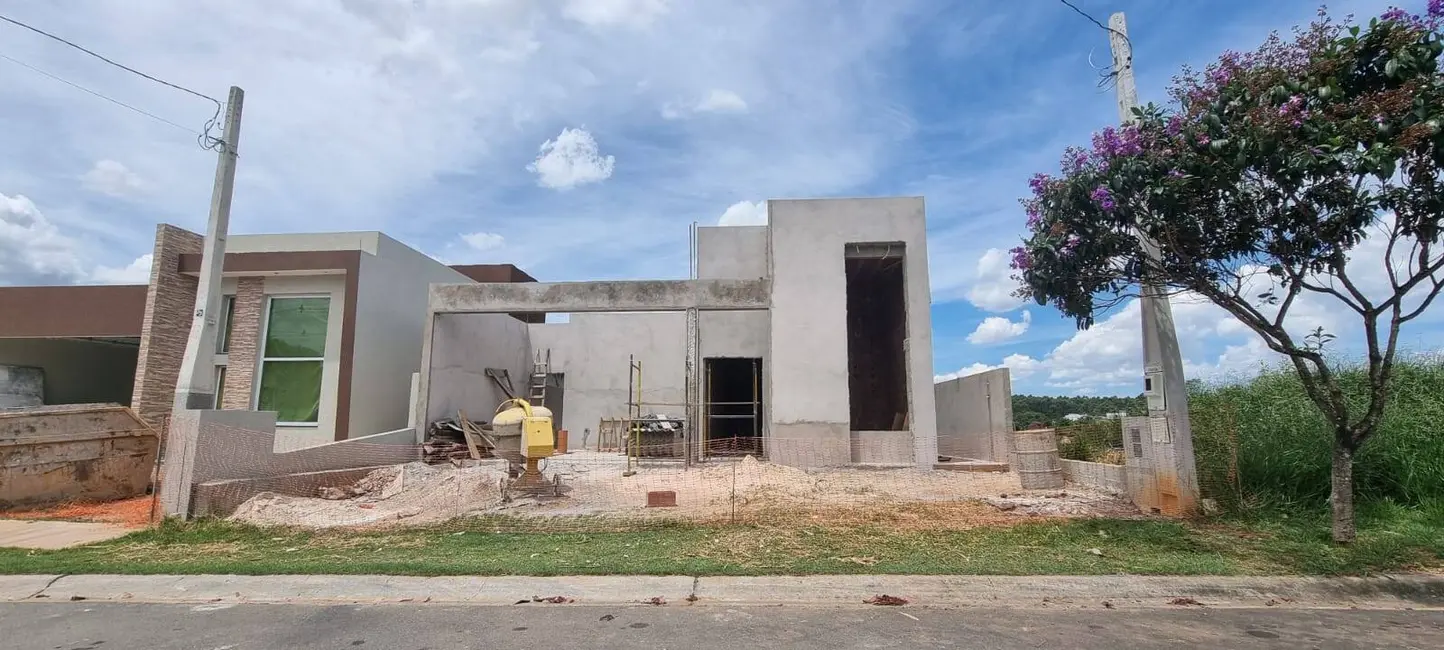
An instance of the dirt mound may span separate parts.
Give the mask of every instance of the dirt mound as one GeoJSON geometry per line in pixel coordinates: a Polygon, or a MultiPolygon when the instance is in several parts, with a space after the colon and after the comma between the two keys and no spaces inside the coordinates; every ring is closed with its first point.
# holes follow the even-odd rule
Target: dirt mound
{"type": "Polygon", "coordinates": [[[433,523],[453,518],[474,510],[492,507],[500,500],[499,483],[505,472],[498,464],[460,468],[427,465],[418,462],[375,470],[352,485],[340,488],[325,488],[319,497],[300,497],[267,492],[256,495],[241,505],[231,516],[232,520],[260,525],[291,526],[310,528],[352,527],[392,524],[402,522],[409,524],[433,523]]]}

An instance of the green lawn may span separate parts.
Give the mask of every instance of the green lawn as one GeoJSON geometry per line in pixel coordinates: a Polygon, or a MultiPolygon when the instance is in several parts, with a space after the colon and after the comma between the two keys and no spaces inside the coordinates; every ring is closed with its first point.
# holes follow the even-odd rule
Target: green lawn
{"type": "Polygon", "coordinates": [[[496,532],[497,521],[465,520],[435,527],[400,530],[307,532],[285,529],[265,529],[217,521],[170,524],[97,545],[58,551],[0,550],[0,573],[60,573],[518,575],[644,574],[721,575],[883,573],[904,574],[1169,574],[1194,575],[1287,574],[1356,574],[1444,568],[1444,507],[1406,508],[1384,503],[1363,508],[1358,542],[1345,548],[1330,544],[1325,513],[1260,513],[1252,518],[1193,523],[1153,520],[1054,520],[956,530],[936,530],[873,526],[705,526],[676,524],[619,532],[496,532]]]}

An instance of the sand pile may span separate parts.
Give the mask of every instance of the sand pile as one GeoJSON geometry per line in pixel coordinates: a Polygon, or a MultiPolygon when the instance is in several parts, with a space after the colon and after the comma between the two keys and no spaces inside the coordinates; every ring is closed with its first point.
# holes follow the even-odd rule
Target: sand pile
{"type": "Polygon", "coordinates": [[[260,525],[279,525],[318,528],[364,526],[392,523],[421,524],[447,520],[474,510],[492,507],[500,501],[499,482],[504,475],[503,466],[496,463],[470,467],[433,466],[416,462],[375,470],[351,486],[340,488],[323,488],[317,497],[298,497],[267,492],[256,495],[241,505],[231,516],[233,520],[260,525]]]}

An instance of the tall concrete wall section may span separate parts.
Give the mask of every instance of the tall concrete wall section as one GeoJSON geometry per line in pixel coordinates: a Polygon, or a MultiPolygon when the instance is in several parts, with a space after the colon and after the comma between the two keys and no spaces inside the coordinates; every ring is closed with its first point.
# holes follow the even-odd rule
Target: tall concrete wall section
{"type": "Polygon", "coordinates": [[[938,454],[948,456],[1011,463],[1010,440],[1013,428],[1012,420],[1010,373],[1007,368],[1000,368],[935,384],[934,390],[937,413],[938,454]]]}
{"type": "Polygon", "coordinates": [[[698,227],[697,232],[697,253],[698,279],[754,279],[768,276],[768,244],[769,230],[767,226],[724,226],[720,227],[698,227]]]}
{"type": "Polygon", "coordinates": [[[902,242],[905,250],[906,362],[909,399],[908,428],[912,431],[913,459],[918,466],[931,467],[936,461],[937,445],[932,366],[930,308],[924,206],[922,198],[884,198],[872,199],[769,200],[772,292],[770,356],[772,437],[808,441],[816,464],[843,464],[851,460],[847,322],[847,292],[844,258],[847,243],[902,242]]]}
{"type": "Polygon", "coordinates": [[[458,283],[471,281],[466,276],[423,254],[383,235],[378,238],[376,255],[361,255],[355,315],[355,343],[352,362],[349,438],[412,426],[407,420],[411,374],[418,371],[424,338],[427,313],[428,286],[432,283],[458,283]]]}
{"type": "Polygon", "coordinates": [[[132,344],[76,339],[37,339],[0,339],[0,364],[40,368],[44,373],[43,389],[44,403],[48,405],[98,403],[131,404],[139,348],[132,344]]]}
{"type": "Polygon", "coordinates": [[[433,325],[429,353],[430,364],[423,379],[421,398],[426,404],[418,411],[425,414],[425,423],[456,416],[459,410],[464,410],[470,420],[489,421],[496,408],[506,397],[485,374],[486,367],[507,369],[517,392],[524,394],[532,363],[532,346],[527,324],[501,312],[474,314],[437,314],[433,325]]]}
{"type": "Polygon", "coordinates": [[[192,320],[198,280],[179,273],[179,258],[184,253],[200,253],[203,236],[165,223],[157,228],[132,396],[132,406],[144,421],[159,429],[172,410],[175,388],[192,320]]]}
{"type": "Polygon", "coordinates": [[[686,315],[680,312],[656,312],[652,313],[573,313],[568,323],[531,325],[533,349],[540,351],[551,350],[552,371],[565,373],[563,428],[567,429],[572,446],[581,447],[584,436],[588,445],[596,445],[599,419],[605,417],[621,417],[627,415],[628,377],[628,359],[630,354],[642,363],[642,401],[654,403],[642,410],[684,417],[685,385],[686,315]]]}

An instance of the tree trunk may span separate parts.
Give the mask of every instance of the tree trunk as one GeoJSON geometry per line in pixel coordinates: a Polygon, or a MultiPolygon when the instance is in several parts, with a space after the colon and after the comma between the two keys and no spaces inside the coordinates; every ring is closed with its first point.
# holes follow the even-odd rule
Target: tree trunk
{"type": "Polygon", "coordinates": [[[1356,535],[1353,480],[1353,450],[1341,441],[1335,440],[1332,467],[1332,538],[1337,543],[1345,544],[1353,542],[1356,535]]]}

